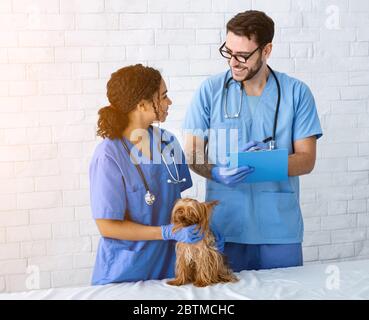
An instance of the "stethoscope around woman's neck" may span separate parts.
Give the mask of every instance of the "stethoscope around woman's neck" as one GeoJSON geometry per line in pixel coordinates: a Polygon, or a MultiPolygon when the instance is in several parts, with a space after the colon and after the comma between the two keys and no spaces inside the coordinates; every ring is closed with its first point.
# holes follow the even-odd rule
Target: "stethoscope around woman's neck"
{"type": "MultiPolygon", "coordinates": [[[[152,205],[155,201],[156,197],[150,190],[149,186],[141,168],[138,162],[130,151],[128,147],[124,137],[121,140],[123,146],[133,163],[144,185],[146,192],[144,199],[148,205],[152,205]]],[[[179,175],[178,166],[175,161],[174,152],[172,149],[170,152],[170,156],[174,165],[175,171],[175,177],[172,173],[166,161],[161,149],[161,142],[160,145],[160,150],[161,158],[165,165],[167,171],[170,177],[167,181],[168,184],[177,184],[181,183],[186,182],[186,178],[180,179],[179,175]]],[[[169,143],[160,139],[160,141],[164,143],[167,146],[169,143]]],[[[150,128],[152,131],[154,137],[154,129],[151,125],[150,128]]]]}
{"type": "MultiPolygon", "coordinates": [[[[263,140],[263,143],[269,143],[269,149],[272,150],[276,148],[276,133],[280,103],[281,92],[280,85],[279,81],[275,73],[269,65],[267,65],[269,70],[276,82],[277,88],[277,100],[274,118],[272,136],[268,137],[263,140]]],[[[223,107],[224,111],[224,119],[234,119],[238,118],[241,112],[243,100],[243,87],[242,82],[236,81],[240,86],[240,102],[237,111],[234,115],[229,115],[228,110],[227,100],[230,82],[233,80],[235,81],[232,76],[224,83],[224,95],[225,95],[223,107]]]]}

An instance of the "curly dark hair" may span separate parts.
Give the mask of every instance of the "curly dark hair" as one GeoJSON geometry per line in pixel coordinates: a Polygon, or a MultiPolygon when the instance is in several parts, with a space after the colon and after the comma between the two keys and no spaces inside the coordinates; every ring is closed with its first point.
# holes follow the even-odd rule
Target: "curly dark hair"
{"type": "Polygon", "coordinates": [[[159,90],[162,77],[159,71],[150,67],[146,67],[141,64],[137,64],[131,66],[123,67],[112,74],[110,79],[107,84],[107,95],[110,105],[102,108],[98,111],[99,117],[97,125],[97,135],[102,137],[111,139],[120,138],[124,129],[128,124],[127,114],[134,109],[141,100],[152,100],[155,93],[159,90]]]}
{"type": "Polygon", "coordinates": [[[230,20],[227,24],[227,34],[229,31],[239,36],[245,36],[250,39],[255,36],[255,42],[260,46],[264,46],[268,43],[272,42],[274,35],[274,23],[272,19],[263,12],[254,10],[250,10],[240,13],[239,13],[230,20]]]}

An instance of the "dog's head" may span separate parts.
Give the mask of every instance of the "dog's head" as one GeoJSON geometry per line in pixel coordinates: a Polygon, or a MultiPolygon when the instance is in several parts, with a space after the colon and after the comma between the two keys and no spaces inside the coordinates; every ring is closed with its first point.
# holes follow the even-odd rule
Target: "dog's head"
{"type": "Polygon", "coordinates": [[[203,232],[208,231],[209,227],[210,218],[214,207],[219,203],[218,201],[204,202],[200,202],[196,200],[188,198],[179,199],[175,204],[172,211],[171,223],[174,224],[173,231],[188,226],[192,225],[197,224],[203,232]]]}

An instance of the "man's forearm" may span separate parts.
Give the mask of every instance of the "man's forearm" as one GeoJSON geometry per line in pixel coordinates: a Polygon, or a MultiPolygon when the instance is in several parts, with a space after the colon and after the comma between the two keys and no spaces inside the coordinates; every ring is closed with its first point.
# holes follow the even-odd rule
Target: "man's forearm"
{"type": "Polygon", "coordinates": [[[198,164],[194,163],[196,164],[191,164],[189,165],[190,169],[199,175],[205,178],[210,179],[211,179],[211,171],[214,166],[213,164],[198,164]]]}
{"type": "Polygon", "coordinates": [[[313,157],[309,154],[308,153],[298,152],[300,153],[296,153],[289,155],[288,160],[288,176],[298,176],[310,173],[313,169],[315,164],[315,157],[313,157]]]}
{"type": "Polygon", "coordinates": [[[215,164],[208,164],[208,156],[205,150],[206,142],[202,139],[198,137],[189,135],[191,136],[187,136],[186,143],[185,152],[186,160],[191,170],[204,178],[211,179],[211,171],[215,164]]]}

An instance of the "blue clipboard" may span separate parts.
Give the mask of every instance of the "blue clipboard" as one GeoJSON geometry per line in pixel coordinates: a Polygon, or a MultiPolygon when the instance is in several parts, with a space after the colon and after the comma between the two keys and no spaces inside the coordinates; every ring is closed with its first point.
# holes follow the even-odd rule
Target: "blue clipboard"
{"type": "Polygon", "coordinates": [[[255,171],[247,177],[247,182],[250,183],[258,182],[277,181],[284,181],[288,179],[288,149],[278,149],[274,150],[265,150],[253,151],[238,153],[230,153],[230,166],[233,167],[239,166],[243,166],[247,165],[255,168],[255,171]]]}

